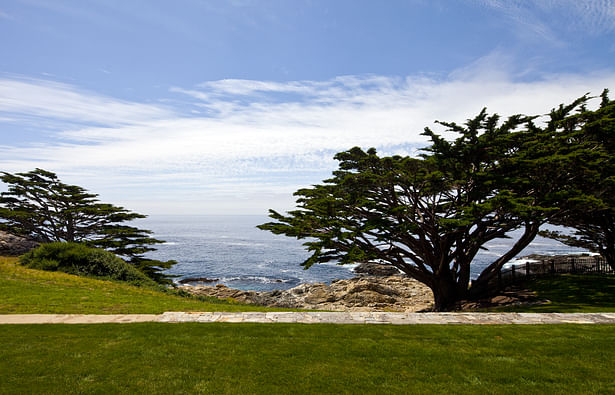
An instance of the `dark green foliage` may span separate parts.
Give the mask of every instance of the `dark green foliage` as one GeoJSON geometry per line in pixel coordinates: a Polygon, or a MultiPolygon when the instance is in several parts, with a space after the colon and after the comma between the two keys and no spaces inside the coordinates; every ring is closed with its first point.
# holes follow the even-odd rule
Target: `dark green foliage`
{"type": "Polygon", "coordinates": [[[587,197],[583,192],[583,186],[594,182],[601,176],[595,165],[596,153],[590,146],[575,140],[568,121],[577,109],[583,111],[588,97],[584,96],[571,104],[552,111],[548,125],[541,129],[534,124],[534,117],[512,116],[502,123],[497,115],[488,115],[485,110],[462,125],[444,122],[437,122],[460,137],[451,141],[443,138],[427,127],[424,134],[430,137],[431,144],[420,158],[404,157],[379,157],[374,148],[364,151],[357,147],[334,156],[340,163],[333,176],[322,184],[296,191],[298,209],[285,215],[272,210],[270,216],[277,221],[259,225],[261,229],[306,240],[304,244],[313,255],[302,264],[307,268],[313,264],[333,261],[342,264],[363,261],[376,261],[394,266],[430,287],[434,294],[436,311],[452,309],[459,300],[483,293],[505,263],[521,252],[536,236],[541,225],[587,203],[587,197]],[[491,240],[508,237],[507,232],[523,228],[523,233],[507,252],[493,261],[469,287],[471,263],[478,252],[491,240]]]}
{"type": "Polygon", "coordinates": [[[585,110],[573,117],[569,117],[561,121],[559,127],[567,132],[562,133],[568,140],[584,147],[590,154],[583,157],[584,162],[569,169],[570,173],[577,174],[576,188],[581,192],[577,201],[581,203],[571,207],[560,215],[554,218],[551,223],[573,228],[574,232],[570,234],[550,231],[542,232],[542,236],[551,237],[569,245],[583,248],[599,253],[604,256],[611,267],[615,268],[615,101],[608,99],[608,89],[601,94],[602,99],[600,108],[594,112],[585,110]]]}
{"type": "Polygon", "coordinates": [[[128,258],[130,263],[157,282],[164,284],[172,284],[171,278],[174,276],[163,274],[162,271],[170,268],[177,263],[175,260],[163,261],[148,259],[142,255],[147,252],[156,250],[150,246],[154,244],[163,243],[163,241],[150,237],[151,231],[123,225],[107,226],[101,230],[98,238],[88,241],[88,245],[104,249],[128,258]]]}
{"type": "Polygon", "coordinates": [[[2,229],[14,234],[31,237],[41,242],[65,241],[72,242],[81,242],[90,240],[107,228],[119,223],[145,217],[144,215],[133,213],[123,208],[98,202],[97,195],[89,193],[82,187],[62,183],[54,173],[40,169],[36,169],[27,173],[12,174],[3,172],[0,178],[8,187],[8,191],[0,194],[0,217],[5,221],[1,225],[2,229]]]}
{"type": "Polygon", "coordinates": [[[25,236],[44,243],[64,241],[69,242],[81,242],[93,247],[103,248],[126,259],[156,281],[170,284],[169,277],[160,272],[174,265],[175,261],[163,262],[144,258],[143,253],[155,250],[152,245],[164,242],[151,237],[151,231],[125,225],[123,223],[146,216],[113,205],[99,202],[96,194],[89,193],[82,187],[62,183],[54,173],[40,169],[36,169],[27,173],[12,174],[3,172],[0,178],[8,187],[8,191],[0,194],[0,228],[14,234],[25,236]]]}
{"type": "Polygon", "coordinates": [[[20,264],[30,268],[51,271],[58,271],[83,276],[89,276],[109,278],[115,280],[130,282],[136,285],[151,285],[155,283],[143,273],[110,252],[100,249],[88,247],[82,244],[62,242],[53,242],[44,244],[20,257],[20,264]]]}

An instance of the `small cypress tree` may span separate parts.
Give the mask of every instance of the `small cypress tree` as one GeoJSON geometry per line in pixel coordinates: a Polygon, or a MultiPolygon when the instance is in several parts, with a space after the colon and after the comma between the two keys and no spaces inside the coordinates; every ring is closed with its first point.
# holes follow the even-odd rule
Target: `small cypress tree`
{"type": "Polygon", "coordinates": [[[151,231],[125,225],[123,223],[147,216],[113,205],[99,202],[97,194],[93,194],[81,187],[62,183],[54,173],[38,168],[30,172],[12,174],[2,171],[0,178],[8,187],[8,191],[0,193],[0,229],[19,235],[31,238],[43,243],[56,242],[77,242],[108,250],[126,259],[154,280],[163,283],[170,283],[169,277],[160,272],[174,265],[175,261],[164,262],[145,258],[144,253],[155,250],[152,245],[164,242],[151,237],[151,231]]]}

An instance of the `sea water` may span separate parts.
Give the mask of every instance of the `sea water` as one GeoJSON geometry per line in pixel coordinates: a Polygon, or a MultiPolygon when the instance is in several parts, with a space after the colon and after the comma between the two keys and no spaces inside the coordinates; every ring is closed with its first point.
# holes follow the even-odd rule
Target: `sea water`
{"type": "MultiPolygon", "coordinates": [[[[329,283],[333,280],[354,277],[353,268],[357,265],[317,264],[305,271],[301,265],[310,255],[300,240],[257,229],[255,226],[269,221],[267,216],[162,216],[158,215],[135,221],[133,225],[154,231],[153,237],[166,241],[164,244],[156,245],[157,250],[149,253],[148,257],[161,260],[175,260],[179,263],[166,272],[176,276],[175,281],[187,278],[207,278],[237,289],[257,291],[292,288],[302,283],[313,282],[329,283]]],[[[494,240],[486,245],[487,249],[479,252],[472,265],[472,277],[476,278],[485,267],[508,250],[522,231],[511,233],[512,238],[494,240]]],[[[554,240],[538,237],[520,255],[536,254],[555,255],[585,252],[584,250],[567,246],[554,240]]]]}

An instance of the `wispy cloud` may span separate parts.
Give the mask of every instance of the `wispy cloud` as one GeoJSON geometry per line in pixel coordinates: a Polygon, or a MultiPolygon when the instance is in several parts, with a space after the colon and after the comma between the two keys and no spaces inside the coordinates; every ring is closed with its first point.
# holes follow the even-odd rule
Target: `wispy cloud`
{"type": "Polygon", "coordinates": [[[562,14],[564,18],[561,24],[569,26],[573,30],[586,32],[594,34],[607,33],[615,31],[615,1],[611,0],[541,0],[534,3],[546,13],[558,12],[562,14]]]}
{"type": "Polygon", "coordinates": [[[503,17],[503,20],[510,25],[514,34],[526,40],[535,40],[546,41],[558,47],[564,44],[549,25],[548,20],[544,20],[536,11],[535,5],[531,1],[515,0],[505,1],[507,0],[467,0],[471,3],[477,4],[493,10],[503,17]]]}
{"type": "Polygon", "coordinates": [[[510,22],[516,34],[530,38],[545,40],[557,45],[563,45],[564,41],[561,37],[562,32],[590,34],[601,34],[615,32],[615,1],[611,0],[468,0],[469,2],[483,6],[493,10],[501,15],[510,22]]]}
{"type": "Polygon", "coordinates": [[[112,125],[131,124],[170,116],[171,112],[159,106],[119,100],[91,92],[84,91],[70,85],[46,80],[26,79],[6,79],[0,79],[0,112],[13,114],[17,116],[40,117],[61,120],[68,120],[75,123],[94,123],[111,126],[112,125]]]}
{"type": "Polygon", "coordinates": [[[375,147],[386,153],[413,153],[426,142],[421,130],[436,120],[463,121],[477,113],[486,105],[490,111],[506,115],[518,113],[541,114],[562,102],[570,101],[586,92],[599,93],[604,87],[615,87],[615,72],[605,72],[588,75],[555,75],[531,82],[518,82],[506,71],[493,72],[493,60],[487,60],[440,79],[417,76],[402,78],[369,75],[340,77],[324,81],[296,81],[284,82],[237,80],[210,81],[188,89],[175,88],[176,95],[183,94],[193,107],[202,109],[204,114],[196,116],[183,108],[125,101],[85,91],[70,85],[38,80],[8,79],[0,80],[0,122],[6,125],[46,125],[52,138],[0,147],[0,169],[8,171],[26,171],[37,166],[57,172],[66,179],[122,201],[143,202],[142,194],[154,201],[209,201],[224,202],[239,198],[251,200],[250,206],[270,207],[276,199],[287,202],[296,188],[320,181],[336,166],[332,158],[334,153],[354,146],[375,147]]]}

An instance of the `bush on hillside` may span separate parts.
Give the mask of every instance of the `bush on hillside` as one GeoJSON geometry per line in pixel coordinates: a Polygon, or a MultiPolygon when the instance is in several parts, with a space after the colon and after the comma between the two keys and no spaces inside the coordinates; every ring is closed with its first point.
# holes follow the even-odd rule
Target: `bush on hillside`
{"type": "Polygon", "coordinates": [[[20,264],[30,268],[51,271],[58,271],[81,276],[94,276],[129,282],[138,285],[152,285],[156,283],[144,274],[112,253],[101,249],[88,247],[77,243],[56,242],[43,244],[27,253],[20,258],[20,264]]]}

